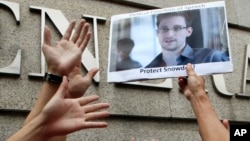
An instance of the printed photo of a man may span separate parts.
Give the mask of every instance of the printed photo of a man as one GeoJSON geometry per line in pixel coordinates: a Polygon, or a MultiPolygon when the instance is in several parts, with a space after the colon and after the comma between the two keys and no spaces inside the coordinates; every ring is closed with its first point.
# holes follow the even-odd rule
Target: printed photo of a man
{"type": "Polygon", "coordinates": [[[111,17],[110,41],[109,54],[108,77],[108,82],[120,82],[138,80],[165,78],[170,78],[182,76],[186,76],[185,67],[190,62],[193,66],[198,75],[207,75],[232,72],[233,68],[230,46],[226,13],[225,8],[225,2],[221,1],[222,2],[217,2],[205,4],[201,7],[197,4],[189,6],[183,6],[151,10],[125,14],[117,15],[111,17]]]}
{"type": "Polygon", "coordinates": [[[186,40],[188,37],[192,36],[193,30],[196,27],[192,27],[192,16],[190,11],[179,11],[181,12],[165,13],[156,15],[157,24],[157,28],[156,32],[160,46],[161,46],[162,52],[147,65],[146,68],[159,67],[172,66],[181,65],[185,65],[188,63],[194,64],[214,62],[220,62],[229,60],[227,53],[222,51],[210,48],[198,47],[200,48],[194,48],[189,45],[186,40]]]}

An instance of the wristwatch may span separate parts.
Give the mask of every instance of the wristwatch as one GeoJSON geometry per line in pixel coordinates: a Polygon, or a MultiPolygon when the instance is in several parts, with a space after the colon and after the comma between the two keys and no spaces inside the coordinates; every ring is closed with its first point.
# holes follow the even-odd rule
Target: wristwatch
{"type": "Polygon", "coordinates": [[[61,84],[63,78],[61,77],[63,76],[56,75],[52,73],[48,72],[46,72],[44,76],[43,80],[51,82],[57,84],[61,84]]]}

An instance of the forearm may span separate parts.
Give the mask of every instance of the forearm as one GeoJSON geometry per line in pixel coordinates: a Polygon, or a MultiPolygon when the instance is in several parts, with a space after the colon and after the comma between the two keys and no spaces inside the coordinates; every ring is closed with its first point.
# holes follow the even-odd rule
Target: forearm
{"type": "Polygon", "coordinates": [[[66,135],[64,136],[56,136],[49,139],[48,141],[66,141],[67,136],[66,135]]]}
{"type": "Polygon", "coordinates": [[[217,141],[215,140],[224,141],[229,141],[229,133],[226,128],[222,125],[212,105],[208,97],[205,93],[205,91],[200,94],[201,96],[197,98],[198,97],[192,97],[190,100],[192,106],[195,114],[197,118],[197,120],[199,127],[199,131],[203,141],[217,141]]]}
{"type": "Polygon", "coordinates": [[[34,106],[29,114],[25,120],[24,124],[22,125],[25,125],[30,121],[34,119],[35,117],[39,115],[43,108],[51,98],[56,92],[59,86],[59,85],[48,82],[44,82],[40,92],[38,96],[37,100],[34,106]]]}
{"type": "MultiPolygon", "coordinates": [[[[36,102],[34,107],[33,107],[31,111],[25,120],[23,125],[25,126],[25,125],[38,116],[41,112],[43,108],[51,98],[56,92],[59,86],[58,84],[54,84],[49,82],[44,82],[40,92],[38,96],[37,102],[36,102]]],[[[58,137],[53,137],[48,140],[49,141],[64,141],[66,140],[66,136],[56,136],[58,137]]]]}
{"type": "MultiPolygon", "coordinates": [[[[56,92],[59,87],[59,84],[58,84],[45,80],[43,83],[42,87],[39,94],[36,102],[34,106],[29,114],[26,119],[23,125],[27,124],[27,123],[33,119],[38,115],[39,115],[42,110],[47,103],[56,92]]],[[[68,75],[66,74],[65,74],[63,69],[57,69],[59,68],[58,65],[47,65],[47,72],[49,72],[55,75],[61,76],[68,75]]]]}
{"type": "Polygon", "coordinates": [[[43,125],[41,120],[39,118],[35,118],[24,126],[17,132],[8,139],[6,141],[37,141],[47,141],[49,137],[48,137],[46,133],[46,129],[43,125]]]}

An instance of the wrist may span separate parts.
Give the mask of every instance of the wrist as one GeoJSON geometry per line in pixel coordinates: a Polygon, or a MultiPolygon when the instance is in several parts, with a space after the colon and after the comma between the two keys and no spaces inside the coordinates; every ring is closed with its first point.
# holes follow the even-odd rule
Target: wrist
{"type": "Polygon", "coordinates": [[[42,114],[39,114],[36,118],[35,117],[33,121],[35,121],[36,125],[37,132],[41,135],[39,136],[43,136],[41,138],[47,139],[46,140],[50,138],[49,132],[48,129],[46,122],[45,118],[46,119],[42,114]]]}
{"type": "Polygon", "coordinates": [[[208,100],[209,100],[207,94],[207,92],[203,89],[197,89],[197,91],[193,91],[192,94],[191,100],[197,100],[202,102],[208,100]]]}
{"type": "Polygon", "coordinates": [[[190,98],[190,102],[196,114],[198,113],[202,113],[208,111],[213,110],[212,104],[210,100],[205,91],[201,91],[198,93],[193,94],[190,98]]]}
{"type": "Polygon", "coordinates": [[[64,70],[59,68],[61,67],[48,67],[47,70],[47,72],[49,72],[56,75],[60,76],[67,75],[65,71],[62,71],[64,70]]]}
{"type": "Polygon", "coordinates": [[[46,81],[56,84],[61,84],[63,77],[59,75],[54,74],[50,72],[46,72],[44,75],[44,76],[43,80],[46,81]]]}
{"type": "Polygon", "coordinates": [[[21,138],[21,140],[32,141],[35,139],[37,141],[44,141],[49,139],[50,138],[46,135],[48,134],[46,128],[43,123],[43,120],[40,120],[39,116],[38,116],[32,120],[24,126],[15,134],[8,140],[13,141],[19,141],[21,138]]]}
{"type": "Polygon", "coordinates": [[[191,104],[195,109],[195,107],[199,107],[204,105],[205,107],[205,105],[209,106],[207,105],[211,106],[211,103],[209,98],[205,91],[204,90],[202,91],[198,91],[192,94],[189,98],[191,104]]]}

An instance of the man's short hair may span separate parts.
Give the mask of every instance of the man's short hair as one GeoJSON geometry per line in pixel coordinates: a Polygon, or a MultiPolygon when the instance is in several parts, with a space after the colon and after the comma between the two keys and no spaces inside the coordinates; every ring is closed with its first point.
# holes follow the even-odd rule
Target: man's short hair
{"type": "Polygon", "coordinates": [[[159,27],[159,25],[162,19],[163,19],[167,17],[180,16],[184,17],[186,25],[186,27],[191,27],[192,21],[192,16],[190,11],[180,11],[176,12],[166,13],[158,14],[156,18],[157,20],[157,27],[159,27]]]}
{"type": "Polygon", "coordinates": [[[119,39],[117,43],[117,47],[120,48],[120,47],[125,48],[123,47],[129,48],[133,48],[134,46],[134,41],[132,39],[128,38],[122,38],[124,39],[119,39]]]}
{"type": "Polygon", "coordinates": [[[117,43],[117,48],[123,51],[124,53],[125,51],[128,55],[132,50],[132,49],[134,46],[134,41],[132,39],[128,38],[122,38],[124,39],[119,39],[117,43]]]}

